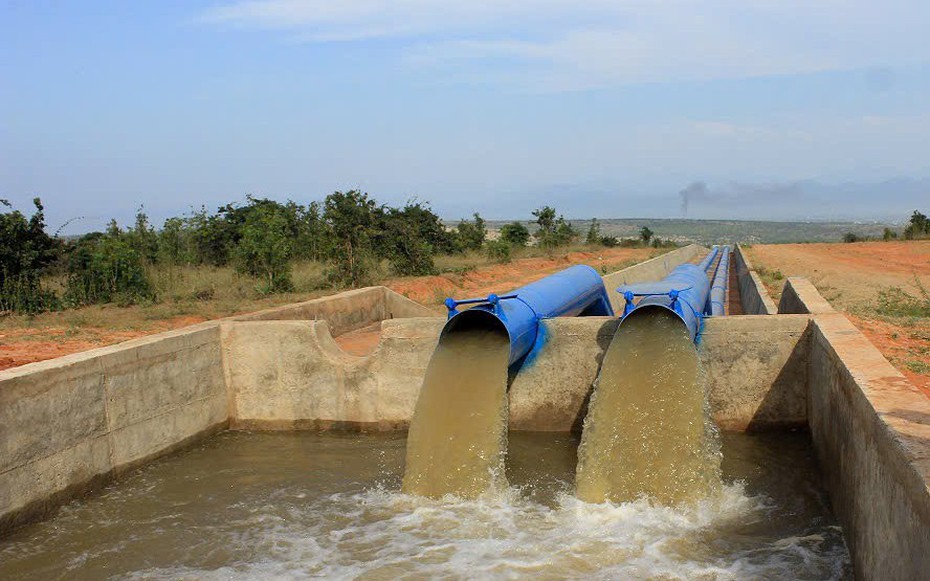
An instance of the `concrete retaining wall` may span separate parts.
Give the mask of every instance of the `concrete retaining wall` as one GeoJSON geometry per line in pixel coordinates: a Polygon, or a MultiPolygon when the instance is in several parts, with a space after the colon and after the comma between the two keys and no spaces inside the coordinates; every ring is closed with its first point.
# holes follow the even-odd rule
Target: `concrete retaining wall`
{"type": "Polygon", "coordinates": [[[310,321],[317,320],[326,321],[333,335],[338,335],[368,326],[386,319],[413,317],[438,316],[435,312],[383,286],[377,286],[343,292],[335,295],[304,302],[291,304],[225,319],[239,321],[296,320],[310,321]]]}
{"type": "Polygon", "coordinates": [[[0,372],[0,531],[52,509],[61,502],[112,475],[172,449],[196,437],[225,426],[228,417],[226,384],[223,377],[217,325],[198,326],[0,372]]]}
{"type": "MultiPolygon", "coordinates": [[[[336,349],[329,327],[341,334],[388,318],[433,315],[432,311],[384,287],[373,287],[203,324],[0,372],[0,532],[51,510],[72,497],[97,486],[118,473],[226,426],[240,399],[226,388],[229,382],[221,348],[221,326],[235,321],[272,320],[274,324],[317,329],[316,342],[336,349]]],[[[402,377],[394,368],[408,363],[399,352],[375,361],[390,371],[382,375],[375,366],[340,371],[382,377],[402,377]]],[[[390,408],[394,390],[378,378],[373,393],[365,393],[357,407],[374,398],[390,408]]],[[[283,354],[297,349],[282,336],[271,339],[260,333],[283,354]]],[[[253,341],[249,346],[272,357],[267,344],[253,341]]],[[[352,418],[351,404],[344,404],[340,413],[352,418]]],[[[378,421],[376,415],[359,415],[360,421],[378,421]]],[[[391,338],[380,348],[391,350],[395,340],[391,338]]]]}
{"type": "Polygon", "coordinates": [[[676,267],[698,256],[708,252],[707,248],[696,244],[692,244],[607,275],[603,277],[604,283],[611,301],[611,305],[615,312],[622,312],[624,305],[624,298],[614,291],[620,286],[630,284],[660,280],[666,276],[676,267]]]}
{"type": "Polygon", "coordinates": [[[261,429],[325,428],[334,427],[361,429],[395,429],[405,427],[411,418],[423,377],[445,319],[434,318],[383,320],[380,344],[369,357],[361,358],[347,355],[336,345],[325,321],[291,321],[225,322],[222,326],[226,376],[232,398],[231,423],[234,427],[261,429]]]}
{"type": "Polygon", "coordinates": [[[836,312],[832,306],[820,294],[808,279],[799,277],[789,277],[786,281],[778,307],[779,314],[795,314],[799,313],[812,314],[827,314],[836,312]]]}
{"type": "Polygon", "coordinates": [[[744,314],[751,315],[772,315],[778,312],[775,304],[765,287],[759,275],[755,271],[740,246],[736,245],[734,254],[734,265],[740,297],[740,303],[744,314]]]}
{"type": "MultiPolygon", "coordinates": [[[[409,424],[428,362],[444,322],[441,317],[382,322],[382,343],[369,358],[348,357],[337,348],[322,322],[232,322],[223,324],[223,341],[227,356],[227,379],[236,400],[231,425],[252,428],[279,429],[338,426],[360,429],[394,429],[409,424]]],[[[766,429],[792,427],[806,423],[806,334],[809,318],[804,316],[771,318],[741,316],[708,320],[700,352],[707,377],[715,421],[729,429],[766,429]]],[[[587,402],[602,359],[619,321],[613,317],[556,318],[544,321],[542,328],[547,338],[541,350],[514,375],[510,388],[510,429],[533,431],[567,431],[580,429],[587,402]]]]}

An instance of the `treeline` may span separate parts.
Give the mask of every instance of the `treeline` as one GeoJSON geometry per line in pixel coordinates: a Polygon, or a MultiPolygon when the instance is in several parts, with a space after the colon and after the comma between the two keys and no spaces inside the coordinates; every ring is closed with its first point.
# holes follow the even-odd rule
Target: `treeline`
{"type": "MultiPolygon", "coordinates": [[[[921,212],[914,210],[909,221],[901,233],[904,240],[913,240],[930,238],[930,219],[921,212]]],[[[856,234],[852,232],[848,232],[843,236],[843,241],[847,243],[863,242],[871,240],[873,238],[856,234]]],[[[885,226],[881,240],[888,241],[897,240],[899,236],[897,231],[885,226]]]]}
{"type": "MultiPolygon", "coordinates": [[[[28,218],[4,200],[0,201],[7,209],[0,217],[0,311],[30,313],[98,303],[135,304],[159,300],[151,274],[153,266],[230,266],[243,275],[253,277],[260,294],[292,291],[292,265],[298,260],[326,263],[325,284],[336,288],[365,286],[375,281],[385,262],[391,274],[399,276],[436,274],[435,255],[485,251],[491,261],[508,262],[514,250],[533,244],[548,250],[575,243],[581,234],[552,207],[546,206],[532,212],[538,226],[532,234],[521,221],[502,226],[498,239],[489,241],[486,223],[478,213],[448,229],[426,203],[411,201],[401,208],[380,204],[367,194],[356,190],[332,193],[324,201],[303,205],[248,196],[244,204],[228,204],[211,213],[205,209],[168,220],[157,230],[141,208],[132,227],[122,228],[113,220],[106,229],[68,241],[47,233],[43,205],[35,198],[35,212],[28,218]],[[45,281],[58,280],[55,291],[45,281]]],[[[593,220],[585,242],[592,245],[613,246],[630,243],[601,235],[597,221],[593,220]]],[[[647,244],[656,241],[649,230],[642,240],[647,244]]]]}

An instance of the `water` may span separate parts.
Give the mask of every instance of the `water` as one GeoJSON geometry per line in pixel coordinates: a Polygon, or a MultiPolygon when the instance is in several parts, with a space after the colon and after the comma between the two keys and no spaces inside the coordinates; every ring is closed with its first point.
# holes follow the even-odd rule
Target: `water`
{"type": "Polygon", "coordinates": [[[805,434],[750,435],[722,434],[724,484],[712,497],[684,509],[656,506],[642,500],[624,504],[586,504],[573,497],[577,440],[568,435],[511,433],[507,464],[508,489],[472,500],[427,498],[399,493],[405,450],[405,436],[225,432],[183,452],[152,463],[88,499],[71,503],[52,519],[19,529],[0,541],[0,579],[304,579],[309,577],[376,579],[448,578],[453,579],[575,578],[608,579],[813,579],[852,578],[842,534],[830,512],[805,434]]]}
{"type": "Polygon", "coordinates": [[[510,345],[507,335],[499,330],[472,329],[465,332],[451,333],[440,342],[431,358],[418,399],[409,432],[403,490],[408,493],[437,498],[447,494],[454,494],[463,498],[475,498],[490,489],[506,487],[504,464],[507,442],[507,371],[510,345]]]}
{"type": "Polygon", "coordinates": [[[644,496],[667,506],[694,501],[712,496],[720,485],[720,458],[718,440],[708,412],[696,350],[685,327],[677,317],[662,308],[631,316],[620,326],[605,356],[584,424],[577,468],[577,495],[586,502],[627,502],[644,496]]]}

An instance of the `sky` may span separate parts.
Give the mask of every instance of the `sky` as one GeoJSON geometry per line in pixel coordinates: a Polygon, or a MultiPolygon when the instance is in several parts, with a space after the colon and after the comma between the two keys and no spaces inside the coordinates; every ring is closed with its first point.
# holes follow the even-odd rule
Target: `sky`
{"type": "Polygon", "coordinates": [[[427,200],[442,217],[456,219],[477,211],[487,218],[529,218],[531,209],[549,203],[569,217],[669,217],[775,219],[905,219],[912,209],[930,207],[930,3],[925,1],[749,0],[666,1],[576,0],[372,0],[132,1],[5,0],[0,6],[0,196],[27,212],[35,195],[43,198],[49,229],[72,233],[101,229],[111,217],[128,224],[141,205],[157,224],[166,217],[257,196],[308,203],[336,190],[363,189],[384,203],[427,200]]]}

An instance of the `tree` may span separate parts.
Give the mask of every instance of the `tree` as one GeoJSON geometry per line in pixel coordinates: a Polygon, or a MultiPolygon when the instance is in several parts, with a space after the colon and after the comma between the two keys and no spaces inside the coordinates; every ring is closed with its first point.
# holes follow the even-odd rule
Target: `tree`
{"type": "Polygon", "coordinates": [[[644,245],[648,246],[654,234],[654,232],[647,226],[643,226],[640,230],[640,237],[642,240],[644,245]]]}
{"type": "Polygon", "coordinates": [[[470,222],[462,219],[456,227],[459,248],[463,251],[470,250],[480,250],[485,242],[487,234],[487,230],[485,222],[478,213],[473,213],[474,222],[470,222]]]}
{"type": "Polygon", "coordinates": [[[600,231],[600,226],[596,218],[592,218],[590,226],[587,233],[586,240],[586,245],[592,246],[601,244],[602,238],[600,231]]]}
{"type": "Polygon", "coordinates": [[[846,243],[853,243],[861,241],[860,237],[856,234],[852,232],[847,232],[843,237],[843,241],[846,243]]]}
{"type": "Polygon", "coordinates": [[[451,246],[448,240],[448,235],[437,215],[432,212],[428,205],[411,201],[403,209],[391,208],[381,208],[384,214],[383,241],[379,246],[386,257],[390,260],[392,269],[396,275],[407,276],[436,274],[433,257],[438,246],[447,248],[451,246]]]}
{"type": "Polygon", "coordinates": [[[289,229],[289,220],[283,209],[279,206],[265,204],[256,206],[247,214],[239,229],[239,240],[233,253],[237,272],[262,279],[261,292],[266,293],[285,292],[293,289],[290,260],[293,252],[293,236],[289,229]]]}
{"type": "Polygon", "coordinates": [[[324,202],[323,221],[332,240],[330,279],[336,284],[356,286],[362,286],[372,280],[374,265],[374,253],[372,249],[371,240],[377,229],[380,214],[374,200],[370,199],[367,193],[363,193],[358,190],[352,190],[344,193],[337,191],[327,197],[324,202]]]}
{"type": "Polygon", "coordinates": [[[500,239],[513,247],[521,248],[526,246],[530,238],[530,234],[527,228],[519,222],[515,221],[503,226],[500,231],[500,239]]]}
{"type": "MultiPolygon", "coordinates": [[[[41,282],[41,274],[58,259],[61,247],[59,241],[49,236],[45,231],[44,208],[39,197],[32,200],[37,211],[27,220],[22,213],[16,210],[0,214],[0,311],[9,311],[31,313],[57,308],[57,298],[54,293],[43,288],[41,282]]],[[[12,205],[6,200],[0,199],[0,204],[12,210],[12,205]]]]}
{"type": "Polygon", "coordinates": [[[70,306],[115,302],[122,306],[155,300],[156,295],[145,268],[145,260],[129,235],[121,230],[113,219],[109,224],[106,233],[91,233],[84,236],[70,247],[67,267],[68,275],[65,299],[70,306]]]}
{"type": "Polygon", "coordinates": [[[511,262],[511,248],[510,244],[503,240],[499,239],[497,240],[493,240],[486,242],[488,259],[498,263],[507,263],[511,262]]]}
{"type": "Polygon", "coordinates": [[[537,219],[537,224],[540,226],[535,235],[540,246],[546,248],[552,248],[569,244],[579,235],[576,229],[560,215],[556,218],[556,210],[548,205],[531,212],[537,219]]]}
{"type": "Polygon", "coordinates": [[[897,232],[885,226],[883,233],[883,241],[889,241],[898,238],[897,232]]]}
{"type": "Polygon", "coordinates": [[[923,237],[924,236],[930,235],[930,219],[925,215],[916,210],[914,210],[908,224],[904,230],[904,238],[909,240],[923,237]]]}

